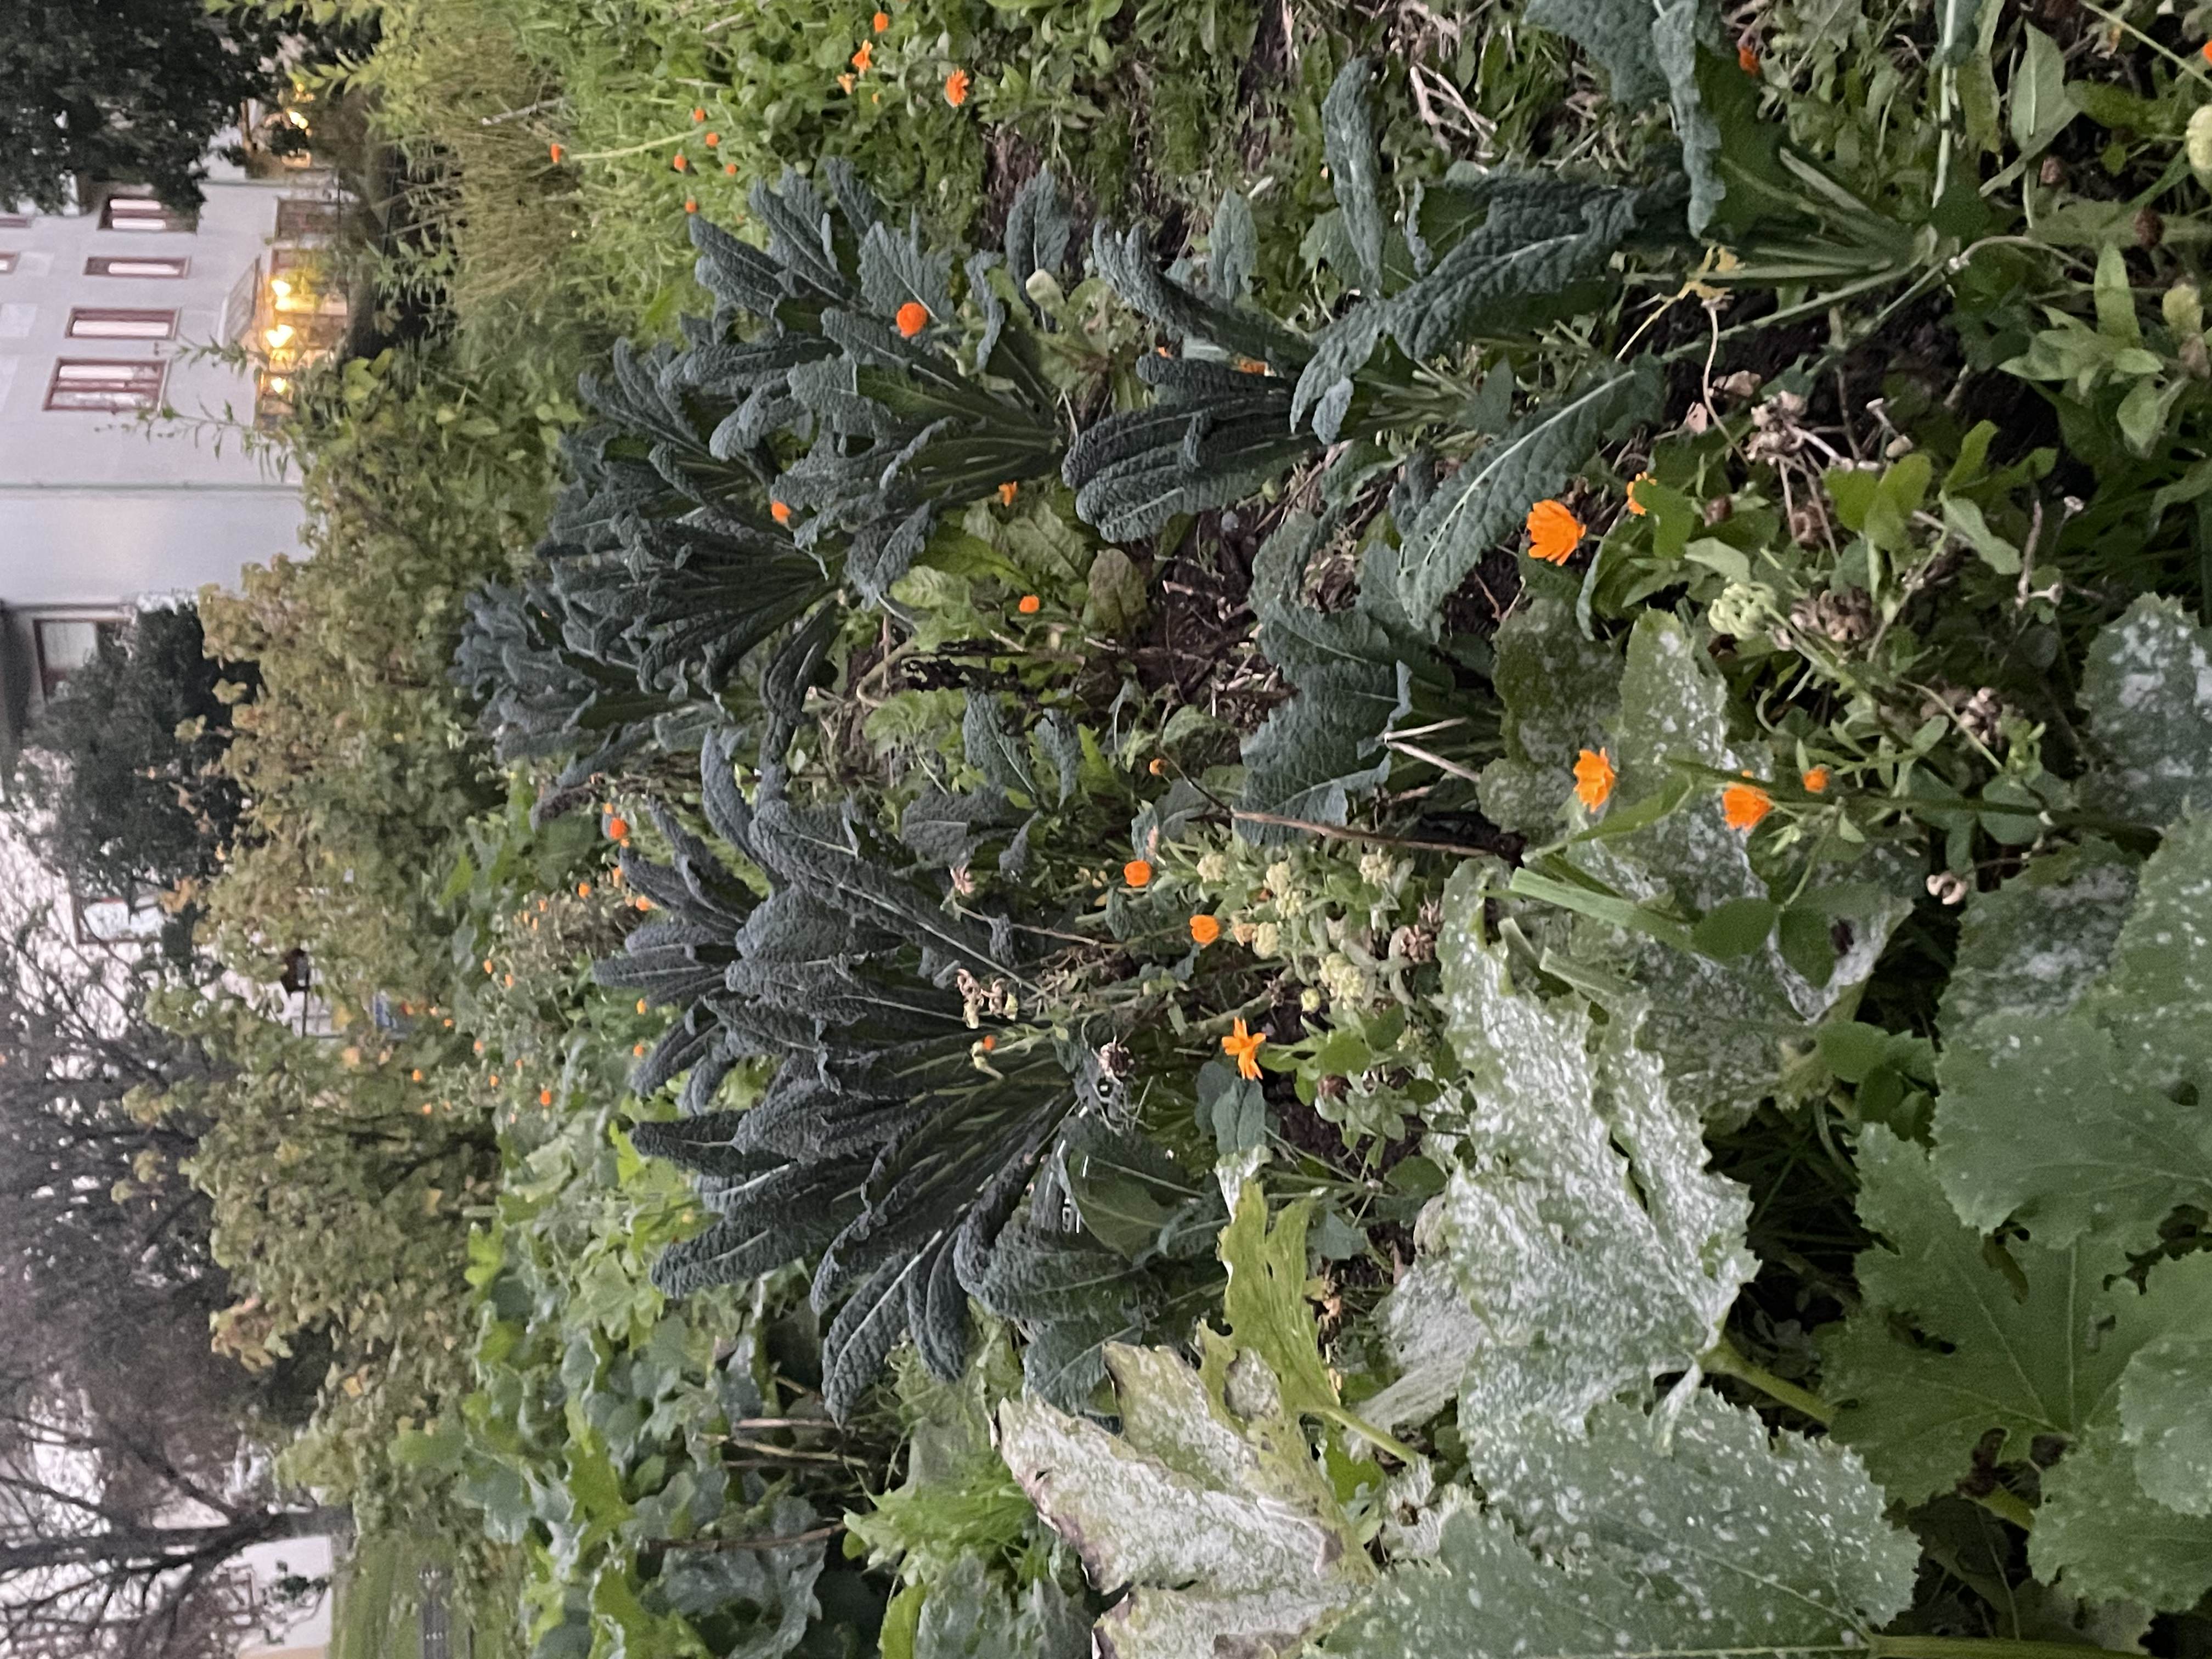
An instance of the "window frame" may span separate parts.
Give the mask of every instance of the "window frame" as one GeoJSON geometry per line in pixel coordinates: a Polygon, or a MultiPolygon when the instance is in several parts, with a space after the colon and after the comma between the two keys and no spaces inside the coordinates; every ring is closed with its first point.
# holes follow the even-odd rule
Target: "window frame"
{"type": "Polygon", "coordinates": [[[149,194],[112,193],[103,198],[98,225],[100,231],[135,234],[191,234],[198,228],[194,216],[178,214],[149,194]]]}
{"type": "Polygon", "coordinates": [[[131,255],[88,256],[83,274],[88,276],[115,280],[165,281],[183,279],[189,276],[191,261],[188,256],[131,255]],[[118,270],[112,268],[119,265],[137,265],[162,267],[159,269],[118,270]]]}
{"type": "Polygon", "coordinates": [[[65,324],[64,337],[74,339],[137,340],[169,340],[176,338],[180,313],[173,308],[71,307],[65,324]],[[160,331],[154,333],[125,327],[133,324],[157,325],[160,331]],[[100,325],[112,325],[112,331],[101,331],[100,325]]]}
{"type": "Polygon", "coordinates": [[[57,358],[42,407],[46,412],[86,413],[124,413],[159,409],[165,387],[167,362],[161,359],[78,358],[57,358]],[[92,384],[93,376],[65,376],[66,369],[109,369],[126,377],[123,384],[101,386],[92,384]],[[102,391],[112,397],[127,396],[143,400],[96,403],[57,402],[58,398],[74,389],[88,395],[102,391]]]}

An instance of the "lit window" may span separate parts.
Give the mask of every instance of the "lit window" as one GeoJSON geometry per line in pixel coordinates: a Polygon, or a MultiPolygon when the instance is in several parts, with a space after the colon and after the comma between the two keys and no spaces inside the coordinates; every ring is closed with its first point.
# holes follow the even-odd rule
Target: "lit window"
{"type": "Polygon", "coordinates": [[[64,360],[58,362],[44,407],[50,410],[150,410],[158,407],[166,366],[158,362],[64,360]]]}
{"type": "Polygon", "coordinates": [[[176,214],[150,196],[117,195],[109,197],[103,204],[100,223],[100,229],[139,233],[190,232],[195,227],[190,216],[176,214]]]}
{"type": "Polygon", "coordinates": [[[170,279],[186,276],[191,262],[185,258],[150,257],[96,257],[87,258],[84,273],[89,276],[125,278],[170,279]]]}
{"type": "Polygon", "coordinates": [[[175,337],[178,313],[173,310],[147,310],[76,307],[70,313],[66,330],[68,337],[122,339],[167,339],[175,337]]]}

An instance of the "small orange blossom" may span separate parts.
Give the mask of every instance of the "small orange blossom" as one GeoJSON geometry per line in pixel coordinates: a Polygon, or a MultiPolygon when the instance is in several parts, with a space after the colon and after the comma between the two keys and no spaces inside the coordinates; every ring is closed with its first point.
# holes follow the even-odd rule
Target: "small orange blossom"
{"type": "Polygon", "coordinates": [[[1267,1040],[1265,1034],[1249,1032],[1245,1020],[1240,1018],[1235,1020],[1233,1032],[1221,1038],[1221,1046],[1224,1053],[1236,1060],[1239,1076],[1248,1080],[1256,1080],[1261,1076],[1255,1054],[1267,1040]]]}
{"type": "Polygon", "coordinates": [[[1041,596],[1032,593],[1022,596],[1018,603],[1017,609],[1019,613],[1025,616],[1036,615],[1041,608],[1041,596]]]}
{"type": "Polygon", "coordinates": [[[629,827],[624,818],[617,814],[610,817],[606,826],[606,833],[609,838],[620,841],[627,837],[629,833],[629,827]]]}
{"type": "Polygon", "coordinates": [[[863,42],[849,60],[855,70],[865,73],[871,66],[872,58],[872,42],[863,42]]]}
{"type": "Polygon", "coordinates": [[[710,148],[718,147],[720,141],[720,136],[718,132],[711,131],[704,135],[702,142],[707,146],[710,148]]]}
{"type": "Polygon", "coordinates": [[[873,14],[872,22],[873,32],[879,34],[888,30],[891,21],[887,13],[878,10],[873,14]]]}
{"type": "Polygon", "coordinates": [[[562,145],[556,143],[550,145],[550,158],[556,165],[562,160],[564,150],[562,145]]]}
{"type": "Polygon", "coordinates": [[[1218,917],[1209,914],[1195,914],[1189,918],[1189,932],[1195,944],[1201,947],[1210,945],[1221,937],[1222,927],[1218,917]]]}
{"type": "Polygon", "coordinates": [[[1135,859],[1127,862],[1123,867],[1124,880],[1130,888],[1140,890],[1147,886],[1154,878],[1154,869],[1150,862],[1142,859],[1135,859]]]}
{"type": "Polygon", "coordinates": [[[1739,45],[1737,58],[1740,67],[1747,75],[1758,75],[1759,69],[1759,60],[1756,50],[1749,44],[1739,45]]]}
{"type": "Polygon", "coordinates": [[[944,94],[949,105],[956,108],[963,105],[969,95],[971,78],[964,69],[956,67],[946,77],[944,83],[944,94]]]}
{"type": "Polygon", "coordinates": [[[1638,499],[1637,485],[1653,481],[1652,475],[1648,470],[1638,474],[1628,485],[1626,494],[1627,508],[1631,514],[1638,516],[1645,515],[1650,509],[1638,499]]]}
{"type": "Polygon", "coordinates": [[[1018,494],[1019,485],[1014,482],[1006,482],[998,485],[997,493],[1003,507],[1011,507],[1018,494]]]}
{"type": "Polygon", "coordinates": [[[1530,540],[1529,556],[1541,561],[1562,566],[1573,553],[1586,532],[1585,526],[1569,508],[1554,498],[1537,501],[1529,511],[1525,524],[1530,540]]]}
{"type": "Polygon", "coordinates": [[[1730,829],[1747,832],[1756,827],[1772,810],[1773,801],[1765,791],[1753,785],[1737,784],[1727,787],[1722,793],[1722,803],[1725,821],[1730,829]]]}
{"type": "Polygon", "coordinates": [[[672,165],[674,169],[679,172],[686,170],[689,165],[688,159],[684,155],[679,152],[672,157],[672,165]]]}
{"type": "Polygon", "coordinates": [[[789,504],[779,500],[772,500],[770,503],[771,517],[777,525],[787,526],[790,523],[793,516],[793,510],[789,504]]]}
{"type": "Polygon", "coordinates": [[[1581,750],[1573,769],[1576,783],[1576,795],[1586,810],[1595,811],[1604,805],[1613,790],[1618,775],[1607,751],[1601,750],[1594,751],[1585,748],[1581,750]]]}
{"type": "Polygon", "coordinates": [[[1826,792],[1831,781],[1830,769],[1824,765],[1817,765],[1804,771],[1801,778],[1802,786],[1809,793],[1818,794],[1826,792]]]}
{"type": "Polygon", "coordinates": [[[895,322],[902,337],[911,339],[921,332],[931,319],[931,314],[927,307],[917,301],[911,300],[901,305],[896,314],[895,322]]]}

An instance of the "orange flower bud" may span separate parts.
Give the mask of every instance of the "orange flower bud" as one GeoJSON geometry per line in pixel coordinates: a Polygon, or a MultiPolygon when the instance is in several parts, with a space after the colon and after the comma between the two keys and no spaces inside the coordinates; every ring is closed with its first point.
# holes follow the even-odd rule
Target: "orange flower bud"
{"type": "Polygon", "coordinates": [[[592,890],[592,884],[587,880],[579,882],[576,890],[579,897],[589,897],[592,890]]]}
{"type": "Polygon", "coordinates": [[[878,10],[873,14],[872,21],[873,31],[879,34],[888,30],[890,26],[891,20],[887,13],[878,10]]]}
{"type": "Polygon", "coordinates": [[[910,339],[919,335],[932,319],[928,308],[917,301],[910,301],[901,305],[896,314],[896,325],[902,337],[910,339]]]}
{"type": "Polygon", "coordinates": [[[1037,614],[1041,608],[1041,599],[1037,594],[1024,594],[1018,602],[1017,610],[1021,615],[1029,616],[1037,614]]]}
{"type": "Polygon", "coordinates": [[[550,1088],[541,1088],[538,1096],[538,1102],[541,1107],[550,1106],[553,1100],[553,1095],[550,1088]]]}
{"type": "Polygon", "coordinates": [[[696,198],[687,198],[684,204],[684,210],[688,215],[696,215],[699,210],[699,204],[696,198]]]}
{"type": "Polygon", "coordinates": [[[707,146],[710,148],[718,147],[720,141],[720,134],[715,131],[710,131],[704,135],[702,142],[707,146]]]}
{"type": "Polygon", "coordinates": [[[702,123],[706,118],[706,112],[703,107],[695,107],[691,112],[691,118],[696,123],[702,123]]]}
{"type": "Polygon", "coordinates": [[[624,818],[617,815],[610,817],[606,826],[606,833],[610,838],[619,841],[629,835],[629,827],[624,818]]]}
{"type": "Polygon", "coordinates": [[[672,158],[672,165],[674,169],[679,172],[686,170],[689,165],[688,159],[685,155],[679,152],[672,158]]]}
{"type": "Polygon", "coordinates": [[[1222,932],[1221,924],[1217,917],[1209,914],[1195,914],[1189,918],[1188,925],[1190,934],[1195,944],[1201,947],[1211,945],[1220,938],[1222,932]]]}
{"type": "Polygon", "coordinates": [[[793,516],[793,510],[789,504],[779,500],[771,500],[769,510],[772,518],[778,526],[788,526],[793,516]]]}
{"type": "Polygon", "coordinates": [[[550,161],[556,164],[561,163],[565,152],[563,147],[556,142],[549,146],[550,161]]]}
{"type": "Polygon", "coordinates": [[[1748,43],[1739,46],[1737,58],[1740,67],[1746,74],[1755,76],[1759,72],[1759,59],[1756,50],[1748,43]]]}
{"type": "Polygon", "coordinates": [[[1149,861],[1139,858],[1127,861],[1123,867],[1124,880],[1130,888],[1140,890],[1147,886],[1154,878],[1154,868],[1149,861]]]}
{"type": "Polygon", "coordinates": [[[1824,765],[1817,765],[1804,771],[1801,778],[1802,786],[1809,793],[1817,794],[1825,793],[1830,786],[1832,776],[1830,769],[1824,765]]]}
{"type": "Polygon", "coordinates": [[[1011,507],[1018,494],[1019,485],[1014,482],[1006,482],[998,485],[997,493],[1002,506],[1011,507]]]}

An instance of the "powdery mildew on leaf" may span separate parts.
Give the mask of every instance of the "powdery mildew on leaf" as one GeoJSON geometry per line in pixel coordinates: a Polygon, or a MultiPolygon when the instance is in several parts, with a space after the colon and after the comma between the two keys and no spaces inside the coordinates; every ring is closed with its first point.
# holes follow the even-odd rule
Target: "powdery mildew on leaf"
{"type": "MultiPolygon", "coordinates": [[[[2117,932],[2107,974],[2080,992],[2072,1010],[2055,1019],[2047,1007],[1990,1014],[1951,1040],[1938,1066],[1942,1091],[1936,1117],[1935,1167],[1961,1218],[1986,1231],[2014,1216],[2047,1248],[2094,1231],[2146,1248],[2175,1205],[2212,1203],[2212,1122],[2196,1102],[2212,1080],[2212,818],[2183,823],[2143,868],[2135,904],[2117,932]]],[[[2033,933],[2023,942],[2007,981],[2040,983],[2050,944],[2033,933]]]]}
{"type": "Polygon", "coordinates": [[[1417,1233],[1424,1254],[1380,1316],[1386,1334],[1426,1324],[1426,1310],[1448,1306],[1439,1279],[1458,1294],[1460,1312],[1430,1326],[1396,1356],[1408,1374],[1369,1407],[1403,1421],[1434,1396],[1448,1367],[1459,1370],[1460,1427],[1476,1468],[1508,1451],[1531,1423],[1577,1425],[1594,1407],[1664,1370],[1686,1369],[1717,1339],[1727,1310],[1756,1266],[1742,1238],[1749,1200],[1736,1184],[1708,1172],[1698,1115],[1674,1100],[1659,1060],[1632,1046],[1628,1026],[1616,1020],[1594,1048],[1589,1016],[1580,1003],[1510,993],[1501,962],[1480,940],[1477,884],[1463,871],[1448,893],[1441,938],[1447,1036],[1467,1073],[1467,1127],[1447,1189],[1424,1211],[1417,1233]]]}
{"type": "Polygon", "coordinates": [[[2092,842],[2074,853],[2037,860],[1997,890],[1974,894],[1964,914],[1950,981],[1943,994],[1939,1027],[1948,1034],[1961,1034],[1986,1015],[2007,1011],[2047,1016],[2067,1012],[2105,972],[2136,891],[2135,863],[2106,843],[2092,842]]]}
{"type": "Polygon", "coordinates": [[[1484,813],[1504,828],[1541,836],[1553,833],[1572,788],[1571,768],[1582,746],[1598,746],[1618,708],[1619,665],[1609,646],[1585,639],[1575,622],[1571,602],[1564,597],[1532,590],[1502,623],[1496,635],[1494,682],[1504,710],[1500,735],[1505,754],[1484,769],[1479,794],[1484,813]]]}
{"type": "Polygon", "coordinates": [[[1909,1601],[1917,1547],[1882,1519],[1882,1497],[1850,1453],[1788,1435],[1773,1443],[1755,1415],[1701,1393],[1687,1401],[1663,1445],[1652,1419],[1633,1407],[1612,1405],[1599,1414],[1593,1437],[1534,1427],[1510,1461],[1491,1475],[1492,1510],[1462,1511],[1446,1522],[1436,1562],[1401,1565],[1325,1644],[1340,1659],[1606,1659],[1727,1652],[1747,1656],[1849,1651],[1909,1601]]]}
{"type": "Polygon", "coordinates": [[[1047,1521],[1079,1553],[1093,1583],[1104,1593],[1129,1589],[1097,1626],[1100,1648],[1115,1659],[1203,1659],[1292,1650],[1373,1581],[1374,1570],[1347,1528],[1296,1425],[1273,1413],[1239,1423],[1212,1385],[1169,1351],[1114,1346],[1105,1351],[1124,1419],[1121,1436],[1031,1399],[1006,1401],[999,1412],[1000,1454],[1047,1521]]]}
{"type": "Polygon", "coordinates": [[[2185,805],[2212,809],[2212,631],[2191,626],[2194,618],[2177,600],[2145,594],[2099,634],[2085,664],[2081,696],[2092,733],[2112,762],[2097,777],[2097,795],[2111,804],[2105,809],[2160,826],[2180,817],[2185,805]]]}
{"type": "MultiPolygon", "coordinates": [[[[1848,918],[1851,939],[1825,984],[1814,985],[1790,964],[1772,939],[1746,957],[1721,962],[1594,922],[1580,924],[1575,954],[1632,981],[1644,1016],[1638,1042],[1664,1060],[1674,1088],[1697,1101],[1708,1121],[1726,1126],[1741,1121],[1773,1088],[1784,1039],[1797,1037],[1871,973],[1889,934],[1911,908],[1901,881],[1871,855],[1860,875],[1884,890],[1881,897],[1848,918]]],[[[1670,762],[1687,762],[1730,773],[1759,772],[1768,763],[1764,754],[1731,740],[1726,690],[1683,626],[1671,616],[1647,611],[1631,633],[1609,749],[1619,775],[1607,811],[1616,815],[1662,792],[1676,775],[1670,762]]],[[[1711,791],[1699,788],[1678,809],[1626,836],[1578,844],[1569,855],[1609,886],[1638,902],[1672,898],[1701,914],[1735,899],[1770,897],[1766,883],[1752,864],[1747,836],[1728,826],[1711,791]]]]}
{"type": "Polygon", "coordinates": [[[2137,1460],[2122,1441],[2117,1425],[2106,1421],[2082,1437],[2059,1466],[2068,1478],[2048,1490],[2028,1544],[2030,1566],[2040,1578],[2065,1575],[2064,1582],[2087,1595],[2132,1600],[2161,1609],[2188,1608],[2212,1585],[2212,1517],[2181,1513],[2146,1498],[2137,1474],[2137,1460]]]}

